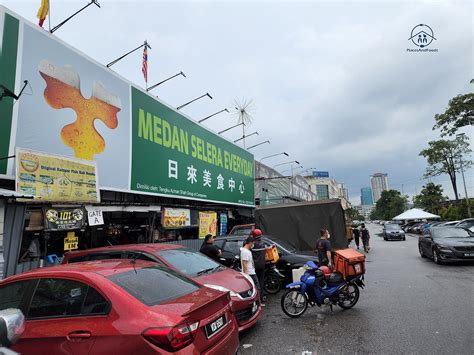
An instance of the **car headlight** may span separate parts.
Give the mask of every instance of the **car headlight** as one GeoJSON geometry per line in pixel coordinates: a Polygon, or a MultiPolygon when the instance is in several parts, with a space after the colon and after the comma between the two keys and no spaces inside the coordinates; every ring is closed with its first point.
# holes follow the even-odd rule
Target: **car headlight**
{"type": "Polygon", "coordinates": [[[443,253],[452,253],[454,252],[446,247],[440,247],[439,251],[443,253]]]}
{"type": "Polygon", "coordinates": [[[237,293],[226,288],[225,287],[211,284],[205,284],[203,285],[209,288],[217,290],[223,292],[229,292],[231,297],[239,297],[241,296],[237,293]]]}

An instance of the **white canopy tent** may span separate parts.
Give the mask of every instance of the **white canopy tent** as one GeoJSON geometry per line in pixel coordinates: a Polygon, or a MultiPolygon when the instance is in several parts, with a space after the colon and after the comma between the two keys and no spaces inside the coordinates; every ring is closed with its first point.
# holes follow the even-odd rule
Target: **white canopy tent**
{"type": "Polygon", "coordinates": [[[412,220],[423,219],[427,220],[430,219],[438,219],[441,217],[440,216],[426,212],[420,209],[414,208],[404,212],[396,217],[392,218],[392,220],[412,220]]]}

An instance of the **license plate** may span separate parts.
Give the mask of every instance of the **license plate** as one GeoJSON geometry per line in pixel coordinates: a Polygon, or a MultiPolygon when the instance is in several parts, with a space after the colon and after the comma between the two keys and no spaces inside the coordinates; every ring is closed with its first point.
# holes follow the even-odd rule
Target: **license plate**
{"type": "Polygon", "coordinates": [[[221,330],[226,324],[227,323],[225,315],[223,315],[211,323],[210,323],[205,326],[205,332],[206,330],[207,339],[211,337],[221,330]]]}
{"type": "Polygon", "coordinates": [[[465,253],[464,256],[467,257],[474,257],[474,253],[465,253]]]}

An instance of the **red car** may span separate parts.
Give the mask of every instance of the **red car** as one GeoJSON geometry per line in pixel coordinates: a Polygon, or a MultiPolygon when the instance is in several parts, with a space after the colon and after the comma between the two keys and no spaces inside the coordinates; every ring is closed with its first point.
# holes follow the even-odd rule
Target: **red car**
{"type": "Polygon", "coordinates": [[[0,281],[0,309],[19,308],[26,317],[25,331],[18,342],[13,346],[13,350],[26,354],[190,354],[235,354],[239,344],[237,324],[230,308],[230,298],[228,294],[201,286],[187,278],[153,262],[138,260],[104,260],[37,269],[0,281]]]}
{"type": "Polygon", "coordinates": [[[202,254],[179,245],[158,243],[156,244],[134,244],[99,248],[70,252],[65,254],[63,263],[70,263],[90,260],[109,259],[128,259],[132,258],[153,261],[170,268],[187,276],[202,285],[225,292],[230,292],[232,303],[232,310],[235,314],[240,331],[250,328],[262,317],[262,309],[259,298],[258,291],[255,287],[251,278],[232,269],[223,266],[202,254]]]}

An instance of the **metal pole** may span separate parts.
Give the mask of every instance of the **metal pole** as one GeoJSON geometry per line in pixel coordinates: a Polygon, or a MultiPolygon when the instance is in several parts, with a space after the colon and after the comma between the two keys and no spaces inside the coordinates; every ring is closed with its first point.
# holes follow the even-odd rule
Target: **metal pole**
{"type": "Polygon", "coordinates": [[[201,96],[194,99],[184,104],[177,107],[176,109],[179,110],[184,107],[202,98],[207,96],[211,99],[213,99],[213,97],[208,93],[202,95],[201,96]]]}
{"type": "Polygon", "coordinates": [[[462,158],[461,156],[460,163],[461,170],[463,182],[465,194],[465,197],[467,205],[468,217],[471,218],[472,218],[471,212],[470,203],[468,196],[465,179],[463,167],[463,163],[462,158]]]}
{"type": "Polygon", "coordinates": [[[51,29],[50,33],[54,33],[55,31],[61,27],[71,19],[78,14],[91,5],[94,4],[98,7],[100,8],[100,4],[96,1],[98,0],[91,0],[91,2],[84,6],[84,7],[77,11],[72,15],[67,18],[59,24],[51,29]]]}
{"type": "Polygon", "coordinates": [[[166,82],[180,75],[181,75],[186,78],[186,75],[181,70],[181,72],[174,75],[158,83],[151,86],[152,87],[147,88],[147,91],[149,91],[166,82]]]}
{"type": "Polygon", "coordinates": [[[218,134],[221,134],[227,131],[237,127],[241,125],[246,125],[242,122],[240,123],[239,123],[235,125],[223,130],[218,132],[218,134]]]}
{"type": "Polygon", "coordinates": [[[150,50],[151,48],[151,47],[148,43],[146,40],[145,42],[136,48],[128,52],[120,57],[109,63],[105,66],[109,68],[110,67],[116,63],[130,54],[145,46],[147,46],[150,50]]]}

